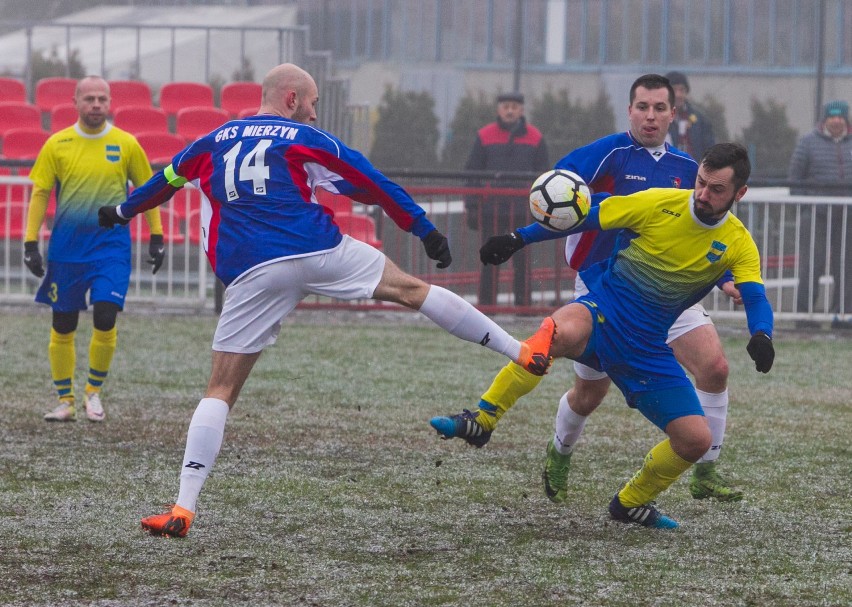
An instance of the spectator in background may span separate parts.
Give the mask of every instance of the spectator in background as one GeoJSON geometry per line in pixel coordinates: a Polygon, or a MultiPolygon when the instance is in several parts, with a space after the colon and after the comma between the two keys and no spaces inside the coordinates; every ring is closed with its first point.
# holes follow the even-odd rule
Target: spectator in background
{"type": "MultiPolygon", "coordinates": [[[[527,123],[524,114],[524,96],[519,92],[503,93],[497,97],[497,120],[480,129],[465,166],[466,170],[476,171],[543,172],[550,169],[545,139],[537,128],[527,123]]],[[[467,198],[466,205],[468,227],[480,231],[483,241],[491,236],[504,233],[519,225],[525,225],[529,218],[527,197],[501,196],[467,198]]],[[[528,279],[528,255],[523,251],[513,259],[514,271],[513,289],[515,305],[530,305],[530,287],[528,279]]],[[[478,301],[480,305],[494,305],[498,288],[497,278],[498,270],[496,266],[485,267],[481,271],[478,301]]]]}
{"type": "Polygon", "coordinates": [[[669,134],[668,141],[697,160],[701,159],[706,149],[713,145],[715,141],[712,124],[688,99],[690,88],[686,75],[677,71],[671,71],[665,75],[670,82],[675,92],[675,103],[676,115],[669,127],[669,134]]]}
{"type": "MultiPolygon", "coordinates": [[[[846,218],[845,243],[843,237],[843,206],[833,206],[829,217],[829,205],[815,205],[810,208],[802,208],[801,239],[799,250],[799,283],[797,305],[797,312],[810,312],[819,292],[819,278],[827,270],[833,277],[835,286],[828,311],[846,314],[846,318],[836,317],[834,326],[840,328],[852,328],[850,317],[852,310],[852,256],[847,253],[845,271],[841,273],[841,247],[845,246],[848,252],[852,243],[852,215],[846,218]],[[827,248],[829,252],[828,268],[826,268],[827,248]],[[843,295],[842,308],[840,297],[841,291],[843,295]]],[[[849,104],[843,101],[833,101],[825,104],[822,121],[816,127],[798,141],[791,158],[788,173],[789,181],[809,182],[792,188],[792,193],[820,195],[841,195],[838,190],[820,189],[819,185],[852,180],[852,136],[849,119],[849,104]]]]}
{"type": "MultiPolygon", "coordinates": [[[[79,115],[77,123],[52,135],[40,151],[29,176],[33,182],[24,245],[25,265],[36,277],[45,277],[34,300],[49,305],[53,309],[48,356],[52,376],[59,400],[58,405],[44,416],[45,421],[67,422],[76,420],[75,396],[73,384],[76,361],[75,338],[80,310],[87,310],[86,294],[93,308],[93,331],[89,346],[88,375],[84,395],[86,418],[93,422],[102,422],[106,416],[100,399],[100,390],[108,374],[117,343],[116,318],[123,307],[131,272],[131,241],[128,227],[108,232],[99,228],[97,211],[100,206],[125,201],[129,181],[138,186],[146,182],[152,173],[147,157],[135,137],[107,122],[110,106],[110,87],[102,77],[91,76],[78,80],[73,100],[79,115]],[[38,233],[46,214],[50,193],[56,187],[56,213],[49,244],[46,269],[38,246],[38,233]]],[[[150,228],[149,261],[155,274],[164,261],[164,239],[159,209],[151,209],[145,213],[150,228]]]]}

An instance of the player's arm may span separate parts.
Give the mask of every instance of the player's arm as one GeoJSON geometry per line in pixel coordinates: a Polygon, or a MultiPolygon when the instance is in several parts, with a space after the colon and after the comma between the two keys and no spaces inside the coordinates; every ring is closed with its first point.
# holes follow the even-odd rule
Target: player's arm
{"type": "Polygon", "coordinates": [[[775,355],[772,337],[774,322],[774,315],[770,304],[767,298],[764,285],[756,282],[743,282],[736,285],[741,293],[746,314],[749,331],[752,336],[747,347],[747,351],[754,362],[757,371],[766,373],[771,369],[775,355]]]}
{"type": "Polygon", "coordinates": [[[508,234],[490,237],[480,248],[480,261],[486,265],[498,265],[506,262],[518,251],[528,244],[561,238],[573,234],[593,230],[600,230],[600,202],[610,196],[606,193],[592,194],[592,205],[588,214],[582,222],[570,230],[562,231],[551,230],[537,223],[532,224],[519,228],[508,234]]]}
{"type": "MultiPolygon", "coordinates": [[[[363,204],[379,206],[394,223],[402,229],[420,238],[428,257],[438,261],[437,268],[447,268],[452,260],[447,238],[439,232],[427,217],[424,209],[418,205],[404,189],[377,170],[363,154],[348,147],[339,140],[329,135],[329,140],[334,146],[320,147],[290,148],[286,155],[294,160],[309,161],[327,168],[326,172],[320,178],[330,184],[335,191],[363,204]],[[299,154],[304,154],[305,158],[299,158],[299,154]]],[[[309,185],[313,188],[319,184],[319,178],[309,185]]]]}
{"type": "Polygon", "coordinates": [[[31,273],[38,277],[44,276],[44,270],[43,259],[38,248],[38,233],[43,223],[49,201],[50,190],[46,190],[36,185],[33,185],[28,209],[24,243],[24,262],[31,273]]]}
{"type": "Polygon", "coordinates": [[[126,225],[137,214],[156,208],[171,199],[180,188],[188,181],[176,173],[171,163],[169,166],[153,175],[147,182],[134,190],[125,202],[117,206],[105,206],[100,208],[98,212],[100,225],[111,229],[115,224],[126,225]]]}
{"type": "Polygon", "coordinates": [[[726,270],[722,277],[716,282],[716,286],[726,294],[736,305],[740,305],[743,303],[742,296],[735,284],[733,274],[730,270],[726,270]]]}

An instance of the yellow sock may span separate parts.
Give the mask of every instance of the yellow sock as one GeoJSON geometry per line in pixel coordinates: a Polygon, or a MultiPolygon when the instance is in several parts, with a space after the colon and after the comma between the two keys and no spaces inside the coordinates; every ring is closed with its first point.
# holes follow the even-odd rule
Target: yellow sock
{"type": "Polygon", "coordinates": [[[89,352],[89,370],[86,388],[86,393],[95,393],[99,392],[105,379],[106,379],[116,347],[117,339],[117,329],[114,327],[107,331],[102,331],[94,329],[90,343],[89,352]]]}
{"type": "Polygon", "coordinates": [[[60,400],[74,401],[73,377],[76,363],[75,338],[76,331],[64,334],[58,333],[51,327],[50,340],[48,350],[48,355],[52,378],[60,400]]]}
{"type": "Polygon", "coordinates": [[[518,364],[510,362],[497,374],[488,390],[482,395],[476,420],[487,431],[492,431],[501,417],[523,396],[535,389],[543,377],[531,374],[518,364]]]}
{"type": "Polygon", "coordinates": [[[678,456],[671,447],[670,440],[666,439],[651,449],[645,458],[643,466],[633,477],[618,494],[620,502],[626,507],[631,508],[646,504],[651,501],[674,482],[680,475],[691,467],[692,463],[678,456]]]}

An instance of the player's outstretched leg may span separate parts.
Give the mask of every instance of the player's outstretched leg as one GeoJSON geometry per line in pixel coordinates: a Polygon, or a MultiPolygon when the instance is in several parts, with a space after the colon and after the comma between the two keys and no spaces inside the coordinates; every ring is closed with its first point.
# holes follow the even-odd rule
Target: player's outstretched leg
{"type": "Polygon", "coordinates": [[[712,498],[722,502],[740,501],[743,497],[742,491],[732,488],[730,482],[719,474],[716,468],[716,462],[707,462],[694,464],[689,484],[689,490],[694,499],[712,498]]]}
{"type": "Polygon", "coordinates": [[[179,506],[174,505],[170,511],[159,515],[154,515],[141,519],[141,527],[153,535],[168,537],[185,537],[188,532],[194,518],[194,513],[179,506]]]}
{"type": "Polygon", "coordinates": [[[466,409],[460,414],[433,417],[429,422],[443,439],[462,438],[469,444],[479,448],[488,443],[498,418],[522,396],[535,388],[551,363],[549,353],[552,342],[555,336],[555,325],[552,318],[547,317],[541,324],[537,332],[527,340],[521,344],[521,352],[518,363],[510,363],[500,371],[480,401],[478,410],[473,412],[466,409]],[[495,405],[491,401],[501,403],[495,405]],[[508,405],[504,406],[504,400],[508,405]]]}
{"type": "Polygon", "coordinates": [[[435,417],[430,420],[431,425],[446,439],[455,438],[463,438],[470,444],[480,447],[487,443],[500,418],[510,408],[524,395],[532,391],[543,378],[529,373],[516,363],[510,361],[495,377],[487,391],[483,394],[476,410],[470,412],[473,417],[463,414],[435,417]]]}

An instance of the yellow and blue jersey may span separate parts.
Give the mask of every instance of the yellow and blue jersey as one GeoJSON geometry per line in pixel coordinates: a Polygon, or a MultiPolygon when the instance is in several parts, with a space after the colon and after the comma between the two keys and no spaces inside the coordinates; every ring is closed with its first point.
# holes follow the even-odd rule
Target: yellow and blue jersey
{"type": "MultiPolygon", "coordinates": [[[[127,226],[108,230],[99,227],[97,212],[100,206],[121,204],[128,196],[128,180],[137,186],[146,182],[153,174],[143,150],[132,135],[107,123],[101,133],[89,134],[75,124],[52,135],[42,148],[29,176],[36,187],[47,191],[56,187],[56,214],[49,243],[48,260],[63,262],[87,262],[108,259],[127,259],[130,255],[130,238],[127,226]]],[[[153,234],[162,230],[158,222],[151,226],[153,234]]]]}
{"type": "Polygon", "coordinates": [[[732,271],[735,284],[748,283],[762,284],[758,249],[747,229],[737,217],[729,213],[716,225],[706,225],[694,216],[693,190],[651,188],[631,195],[627,203],[617,196],[601,201],[598,218],[602,230],[625,228],[636,234],[629,245],[604,262],[594,265],[580,274],[592,292],[618,304],[610,309],[626,320],[640,318],[648,331],[664,334],[683,310],[698,302],[708,294],[727,270],[732,271]]]}

